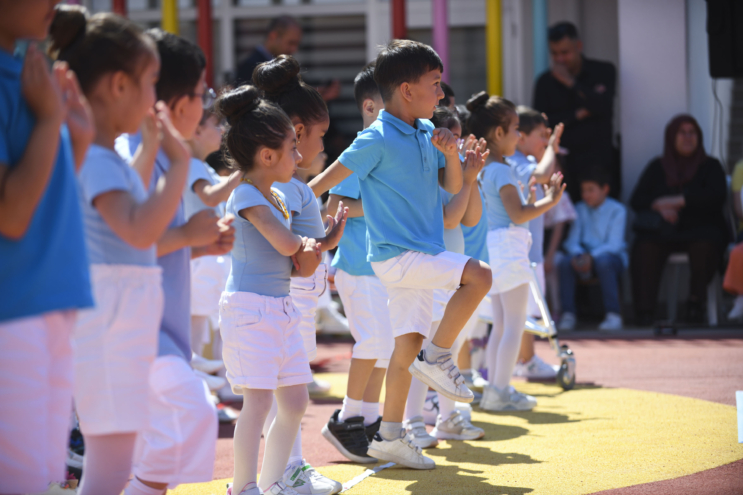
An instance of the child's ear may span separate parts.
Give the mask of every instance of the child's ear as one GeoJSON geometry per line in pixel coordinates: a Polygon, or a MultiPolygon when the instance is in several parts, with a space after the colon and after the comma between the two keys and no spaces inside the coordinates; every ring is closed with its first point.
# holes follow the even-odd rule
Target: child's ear
{"type": "Polygon", "coordinates": [[[297,140],[299,142],[305,137],[308,129],[307,128],[302,122],[295,124],[294,128],[297,140]]]}
{"type": "Polygon", "coordinates": [[[262,166],[269,167],[273,166],[273,162],[274,154],[273,150],[267,147],[263,147],[259,152],[258,155],[260,159],[262,166]]]}
{"type": "Polygon", "coordinates": [[[412,96],[411,87],[409,83],[405,82],[403,82],[398,88],[402,96],[406,101],[411,102],[412,100],[412,96]]]}
{"type": "Polygon", "coordinates": [[[109,80],[108,84],[113,97],[117,99],[121,97],[126,90],[127,83],[129,82],[128,76],[122,71],[116,71],[111,74],[109,80]]]}
{"type": "Polygon", "coordinates": [[[185,111],[186,106],[190,97],[187,95],[183,95],[174,100],[170,106],[171,110],[171,119],[176,120],[181,119],[185,111]]]}
{"type": "Polygon", "coordinates": [[[362,112],[367,115],[373,115],[374,111],[375,111],[375,104],[373,100],[371,99],[365,99],[362,104],[362,112]]]}

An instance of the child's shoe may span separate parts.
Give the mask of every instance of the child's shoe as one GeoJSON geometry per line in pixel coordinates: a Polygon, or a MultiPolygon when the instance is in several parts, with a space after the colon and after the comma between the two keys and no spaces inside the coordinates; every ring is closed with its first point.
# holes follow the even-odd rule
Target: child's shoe
{"type": "Polygon", "coordinates": [[[263,494],[268,495],[298,495],[297,491],[287,486],[281,481],[277,481],[268,488],[263,494]]]}
{"type": "Polygon", "coordinates": [[[482,375],[479,371],[473,370],[473,388],[483,390],[488,386],[488,382],[482,375]]]}
{"type": "Polygon", "coordinates": [[[347,418],[344,422],[339,419],[340,409],[337,409],[333,414],[328,422],[322,429],[322,435],[342,454],[351,461],[359,463],[373,463],[377,460],[367,454],[369,443],[364,425],[364,420],[362,416],[347,418]]]}
{"type": "Polygon", "coordinates": [[[324,476],[318,472],[303,459],[302,462],[289,467],[285,472],[283,481],[288,487],[294,489],[299,495],[329,495],[337,493],[342,489],[342,485],[338,482],[324,476]]]}
{"type": "Polygon", "coordinates": [[[318,308],[316,312],[315,320],[317,331],[321,333],[334,334],[349,334],[350,332],[347,319],[339,312],[339,305],[333,301],[330,306],[318,308]]]}
{"type": "Polygon", "coordinates": [[[549,365],[536,355],[534,355],[527,363],[519,363],[515,366],[513,376],[521,377],[529,379],[553,379],[555,378],[560,367],[556,365],[549,365]]]}
{"type": "Polygon", "coordinates": [[[483,410],[490,411],[530,411],[538,404],[534,397],[516,391],[513,387],[509,386],[502,390],[494,386],[488,386],[485,390],[480,406],[483,410]]]}
{"type": "Polygon", "coordinates": [[[610,331],[608,332],[618,331],[622,330],[623,326],[622,316],[616,313],[608,312],[603,322],[599,325],[598,329],[601,331],[610,331]]]}
{"type": "Polygon", "coordinates": [[[743,318],[743,294],[736,297],[733,307],[727,316],[728,320],[737,320],[743,318]]]}
{"type": "Polygon", "coordinates": [[[438,439],[445,440],[475,440],[483,437],[485,433],[483,429],[475,426],[459,411],[455,409],[446,420],[439,416],[435,427],[431,434],[438,439]]]}
{"type": "MultiPolygon", "coordinates": [[[[251,482],[246,485],[238,495],[263,495],[263,493],[255,482],[251,482]]],[[[233,488],[232,484],[229,484],[225,495],[233,495],[233,488]]]]}
{"type": "Polygon", "coordinates": [[[409,435],[403,435],[399,438],[392,441],[385,441],[378,432],[368,450],[369,455],[377,459],[389,462],[393,462],[414,469],[420,469],[422,470],[435,468],[435,462],[431,459],[423,455],[421,448],[415,445],[409,437],[409,435]]]}
{"type": "Polygon", "coordinates": [[[474,394],[464,383],[464,379],[461,375],[450,354],[443,357],[433,364],[429,364],[425,358],[425,352],[423,349],[414,360],[410,366],[409,371],[413,376],[451,400],[470,403],[474,398],[474,394]]]}
{"type": "Polygon", "coordinates": [[[403,422],[403,426],[414,444],[422,449],[435,447],[438,443],[438,440],[427,432],[422,416],[417,416],[403,422]]]}
{"type": "Polygon", "coordinates": [[[560,319],[557,325],[557,331],[567,332],[572,331],[576,328],[577,320],[575,314],[569,312],[565,312],[560,319]]]}
{"type": "Polygon", "coordinates": [[[365,433],[367,438],[370,445],[375,435],[379,431],[381,424],[382,420],[382,416],[378,416],[380,417],[373,423],[365,427],[365,433]]]}
{"type": "Polygon", "coordinates": [[[313,377],[313,381],[307,384],[308,392],[310,397],[313,398],[319,397],[328,394],[331,388],[331,384],[328,382],[322,380],[318,380],[313,377]]]}

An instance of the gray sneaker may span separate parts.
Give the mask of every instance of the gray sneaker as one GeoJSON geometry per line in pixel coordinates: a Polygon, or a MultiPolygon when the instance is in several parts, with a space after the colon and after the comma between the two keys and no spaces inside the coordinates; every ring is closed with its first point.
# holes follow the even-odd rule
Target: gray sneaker
{"type": "Polygon", "coordinates": [[[475,426],[456,409],[446,420],[439,415],[436,426],[432,432],[433,436],[439,439],[452,440],[475,440],[483,437],[485,433],[483,429],[475,426]]]}
{"type": "Polygon", "coordinates": [[[421,416],[417,416],[403,422],[403,426],[414,444],[422,449],[434,447],[438,444],[437,438],[429,434],[426,429],[423,417],[421,416]]]}
{"type": "Polygon", "coordinates": [[[480,406],[483,410],[490,411],[530,411],[538,404],[534,397],[519,392],[510,386],[502,390],[494,386],[488,386],[485,390],[480,406]]]}

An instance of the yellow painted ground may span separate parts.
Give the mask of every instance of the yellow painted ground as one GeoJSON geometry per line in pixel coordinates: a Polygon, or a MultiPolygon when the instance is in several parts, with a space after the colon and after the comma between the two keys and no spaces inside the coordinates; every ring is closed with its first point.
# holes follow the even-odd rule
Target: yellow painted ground
{"type": "MultiPolygon", "coordinates": [[[[736,411],[734,407],[678,396],[622,389],[609,389],[586,387],[563,393],[556,385],[521,383],[516,388],[539,398],[539,406],[531,413],[489,414],[474,408],[473,423],[485,429],[487,435],[482,440],[470,442],[443,442],[437,448],[425,450],[438,466],[434,471],[415,471],[396,467],[384,470],[348,491],[349,495],[375,495],[405,493],[436,494],[523,494],[576,495],[679,477],[726,464],[743,458],[743,446],[737,443],[736,411]]],[[[318,468],[321,473],[344,483],[361,473],[367,468],[351,464],[342,464],[318,468]]],[[[226,479],[202,485],[185,485],[170,493],[181,495],[223,495],[226,479]]],[[[345,375],[317,377],[332,380],[334,386],[331,395],[343,397],[345,375]]]]}

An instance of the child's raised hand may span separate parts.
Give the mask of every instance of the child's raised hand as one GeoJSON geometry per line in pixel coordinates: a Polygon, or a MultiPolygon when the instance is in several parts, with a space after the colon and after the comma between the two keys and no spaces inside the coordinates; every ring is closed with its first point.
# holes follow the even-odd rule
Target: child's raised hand
{"type": "Polygon", "coordinates": [[[322,244],[326,250],[333,249],[337,246],[344,232],[348,214],[348,208],[345,208],[342,201],[339,202],[335,218],[329,215],[327,217],[328,225],[326,229],[326,236],[322,244]]]}
{"type": "Polygon", "coordinates": [[[46,59],[34,44],[28,48],[21,74],[21,86],[23,95],[31,110],[38,120],[54,119],[60,123],[66,118],[64,101],[60,81],[64,81],[68,68],[66,63],[55,64],[52,75],[49,70],[46,59]]]}
{"type": "Polygon", "coordinates": [[[302,244],[297,252],[291,256],[291,259],[295,269],[302,276],[309,276],[316,270],[322,260],[321,248],[322,244],[316,241],[316,239],[312,238],[301,237],[302,241],[302,244]]]}
{"type": "Polygon", "coordinates": [[[206,209],[200,211],[193,215],[183,227],[190,246],[195,247],[200,247],[210,245],[218,242],[222,233],[222,228],[219,223],[219,218],[212,209],[206,209]]]}
{"type": "Polygon", "coordinates": [[[159,148],[162,135],[159,123],[159,121],[154,109],[149,109],[142,122],[140,128],[142,139],[142,147],[145,152],[152,153],[156,152],[159,148]]]}
{"type": "Polygon", "coordinates": [[[437,128],[433,130],[431,141],[433,145],[446,156],[454,156],[458,155],[457,144],[457,140],[450,130],[445,128],[437,128]]]}
{"type": "Polygon", "coordinates": [[[564,124],[559,122],[555,127],[550,136],[548,146],[552,147],[555,154],[558,154],[559,152],[560,139],[564,130],[564,124]]]}
{"type": "Polygon", "coordinates": [[[479,145],[476,145],[473,150],[466,151],[463,173],[463,182],[470,184],[474,183],[485,164],[487,156],[489,156],[489,150],[482,151],[479,145]]]}
{"type": "Polygon", "coordinates": [[[561,172],[555,172],[551,177],[548,184],[544,185],[545,194],[545,198],[548,198],[555,205],[560,199],[567,185],[563,183],[563,176],[561,172]]]}
{"type": "Polygon", "coordinates": [[[533,175],[529,178],[527,186],[528,186],[527,204],[533,204],[536,200],[536,179],[533,175]]]}
{"type": "Polygon", "coordinates": [[[62,87],[66,113],[66,121],[70,134],[70,138],[74,149],[82,152],[81,160],[84,159],[85,153],[95,137],[95,128],[93,114],[89,104],[79,85],[78,79],[73,71],[67,70],[64,76],[63,82],[64,86],[62,87]]]}
{"type": "Polygon", "coordinates": [[[174,127],[170,119],[170,110],[164,102],[160,101],[156,103],[157,117],[162,134],[161,147],[172,163],[178,163],[182,165],[188,166],[190,159],[190,153],[185,141],[178,130],[174,127]]]}

